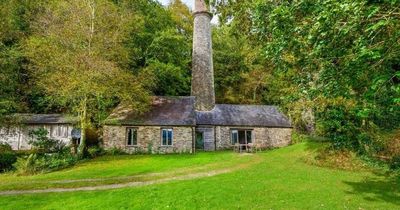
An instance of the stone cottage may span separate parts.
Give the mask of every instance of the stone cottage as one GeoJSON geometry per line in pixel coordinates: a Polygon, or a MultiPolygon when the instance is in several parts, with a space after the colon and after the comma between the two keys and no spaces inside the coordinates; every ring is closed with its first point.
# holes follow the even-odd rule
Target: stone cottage
{"type": "Polygon", "coordinates": [[[128,106],[121,105],[115,109],[113,113],[109,116],[103,129],[103,142],[105,148],[119,148],[131,153],[137,152],[158,153],[192,152],[193,146],[194,133],[196,125],[196,116],[194,108],[195,101],[195,97],[153,97],[153,101],[149,112],[143,115],[138,115],[128,106]]]}
{"type": "Polygon", "coordinates": [[[10,145],[13,150],[27,150],[31,149],[29,142],[33,138],[28,134],[33,130],[43,128],[47,130],[50,138],[63,141],[67,145],[71,143],[71,139],[73,138],[73,135],[80,136],[80,132],[74,129],[74,125],[79,121],[75,118],[67,117],[60,114],[17,114],[12,117],[18,121],[18,125],[14,126],[0,127],[0,142],[6,143],[10,145]]]}
{"type": "Polygon", "coordinates": [[[193,53],[192,68],[192,97],[153,97],[151,108],[148,112],[142,115],[137,115],[126,105],[119,105],[106,121],[103,132],[103,140],[105,149],[118,148],[130,152],[162,153],[185,152],[193,152],[197,149],[208,151],[230,149],[235,145],[256,145],[260,148],[281,147],[290,144],[292,127],[288,119],[275,106],[215,104],[215,100],[211,28],[211,16],[203,0],[195,0],[194,19],[193,53]]]}

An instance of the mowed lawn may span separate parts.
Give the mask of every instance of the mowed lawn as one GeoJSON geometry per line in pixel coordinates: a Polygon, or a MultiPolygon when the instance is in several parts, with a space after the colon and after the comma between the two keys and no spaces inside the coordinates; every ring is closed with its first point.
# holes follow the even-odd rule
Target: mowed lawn
{"type": "MultiPolygon", "coordinates": [[[[0,209],[194,209],[346,209],[400,209],[400,180],[398,176],[378,172],[366,171],[355,172],[324,168],[308,164],[304,160],[313,155],[316,143],[303,143],[284,148],[251,155],[242,155],[229,152],[203,153],[191,155],[139,156],[102,157],[59,172],[26,177],[18,177],[8,174],[0,175],[0,191],[14,189],[41,189],[51,187],[59,187],[72,188],[78,186],[91,186],[92,182],[79,182],[56,184],[46,183],[47,180],[67,180],[101,178],[106,180],[98,181],[95,185],[124,182],[113,178],[159,173],[162,177],[228,168],[232,168],[232,172],[206,177],[182,181],[171,181],[166,183],[137,187],[98,191],[51,193],[7,196],[0,196],[0,209]]],[[[149,181],[158,177],[146,177],[149,181]]]]}

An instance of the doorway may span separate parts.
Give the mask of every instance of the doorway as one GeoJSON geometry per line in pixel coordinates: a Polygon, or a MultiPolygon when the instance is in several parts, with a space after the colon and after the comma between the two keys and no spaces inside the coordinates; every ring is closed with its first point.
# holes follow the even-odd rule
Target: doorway
{"type": "Polygon", "coordinates": [[[195,149],[198,150],[204,150],[204,132],[198,132],[197,130],[195,138],[195,149]]]}

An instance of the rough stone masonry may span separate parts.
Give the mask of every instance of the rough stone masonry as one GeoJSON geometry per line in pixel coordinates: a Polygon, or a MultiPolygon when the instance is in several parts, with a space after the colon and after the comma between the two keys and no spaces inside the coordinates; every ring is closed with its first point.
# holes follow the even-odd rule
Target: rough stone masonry
{"type": "Polygon", "coordinates": [[[192,96],[196,97],[195,107],[197,111],[208,111],[213,110],[215,103],[214,78],[212,52],[211,29],[211,23],[212,14],[208,12],[207,8],[203,0],[195,0],[194,19],[194,26],[192,72],[192,91],[191,89],[192,96]]]}

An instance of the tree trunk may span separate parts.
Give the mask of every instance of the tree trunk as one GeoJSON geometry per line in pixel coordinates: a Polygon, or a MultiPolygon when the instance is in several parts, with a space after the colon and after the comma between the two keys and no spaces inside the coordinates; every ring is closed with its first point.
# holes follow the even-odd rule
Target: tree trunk
{"type": "Polygon", "coordinates": [[[93,34],[94,36],[94,30],[95,10],[95,2],[91,0],[90,0],[86,3],[88,3],[88,7],[90,8],[90,36],[88,42],[88,50],[90,56],[92,52],[91,48],[92,46],[93,34]]]}
{"type": "MultiPolygon", "coordinates": [[[[86,145],[86,138],[87,118],[87,98],[86,95],[83,101],[82,100],[81,109],[80,123],[81,125],[81,139],[80,144],[78,148],[78,156],[80,159],[84,157],[85,153],[86,145]]],[[[89,30],[90,34],[88,42],[88,55],[91,56],[92,54],[92,48],[91,50],[92,45],[92,41],[94,33],[94,29],[95,11],[95,2],[91,0],[87,0],[87,4],[90,10],[90,26],[89,30]]]]}
{"type": "Polygon", "coordinates": [[[83,101],[82,101],[80,118],[81,136],[80,143],[78,149],[78,156],[81,160],[84,156],[84,155],[86,147],[86,137],[87,119],[87,98],[85,97],[83,101]]]}

